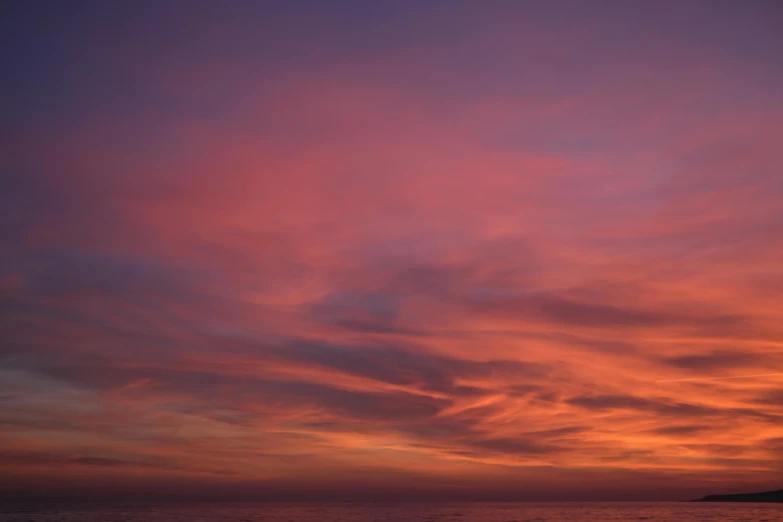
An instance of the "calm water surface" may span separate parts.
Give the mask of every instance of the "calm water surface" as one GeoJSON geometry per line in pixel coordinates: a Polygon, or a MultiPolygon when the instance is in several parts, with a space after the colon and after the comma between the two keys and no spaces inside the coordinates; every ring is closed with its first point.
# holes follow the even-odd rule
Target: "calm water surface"
{"type": "Polygon", "coordinates": [[[41,506],[20,504],[0,506],[0,522],[53,522],[58,521],[81,522],[203,522],[211,521],[246,522],[278,521],[291,522],[542,522],[654,521],[703,522],[783,522],[783,504],[702,504],[680,503],[422,503],[391,503],[297,504],[275,503],[197,504],[111,504],[41,506]]]}

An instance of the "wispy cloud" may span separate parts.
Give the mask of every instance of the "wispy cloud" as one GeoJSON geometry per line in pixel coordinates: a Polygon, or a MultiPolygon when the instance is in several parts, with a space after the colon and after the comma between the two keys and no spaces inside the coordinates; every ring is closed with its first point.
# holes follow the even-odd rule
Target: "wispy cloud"
{"type": "Polygon", "coordinates": [[[769,486],[779,479],[783,412],[780,392],[783,256],[780,37],[767,7],[721,11],[703,6],[579,7],[418,6],[377,2],[366,7],[300,8],[245,5],[137,8],[98,6],[89,14],[64,6],[18,10],[18,28],[7,35],[13,56],[0,139],[12,153],[0,173],[0,241],[0,490],[70,489],[76,473],[96,491],[177,483],[185,490],[304,491],[328,497],[338,491],[505,495],[524,490],[543,497],[565,484],[574,494],[625,497],[644,487],[673,497],[711,483],[769,486]]]}

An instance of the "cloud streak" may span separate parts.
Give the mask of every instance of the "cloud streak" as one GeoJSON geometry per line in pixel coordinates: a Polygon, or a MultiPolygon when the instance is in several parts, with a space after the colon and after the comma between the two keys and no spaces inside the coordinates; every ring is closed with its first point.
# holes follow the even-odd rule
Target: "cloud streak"
{"type": "Polygon", "coordinates": [[[714,377],[692,378],[681,379],[667,380],[660,380],[655,382],[681,382],[704,381],[726,380],[729,379],[749,379],[763,377],[783,377],[783,373],[771,373],[767,374],[744,375],[736,376],[722,376],[714,377]]]}

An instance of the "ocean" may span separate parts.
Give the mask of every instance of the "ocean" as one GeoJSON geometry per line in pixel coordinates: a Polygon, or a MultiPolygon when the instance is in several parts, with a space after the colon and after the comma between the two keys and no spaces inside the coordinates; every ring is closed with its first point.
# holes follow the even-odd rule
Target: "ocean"
{"type": "Polygon", "coordinates": [[[685,503],[654,502],[650,503],[613,502],[569,503],[287,503],[276,503],[231,503],[215,504],[199,503],[183,504],[161,503],[71,504],[47,505],[19,504],[0,506],[0,522],[237,522],[514,522],[636,522],[640,521],[665,522],[783,522],[783,504],[685,503]]]}

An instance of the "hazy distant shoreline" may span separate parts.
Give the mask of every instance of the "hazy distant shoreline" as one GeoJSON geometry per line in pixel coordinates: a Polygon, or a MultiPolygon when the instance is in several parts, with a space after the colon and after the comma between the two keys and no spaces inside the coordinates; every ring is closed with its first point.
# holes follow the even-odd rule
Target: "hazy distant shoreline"
{"type": "Polygon", "coordinates": [[[693,502],[762,502],[783,503],[783,490],[775,490],[777,491],[772,491],[756,493],[722,495],[708,495],[702,498],[694,500],[693,502]]]}

